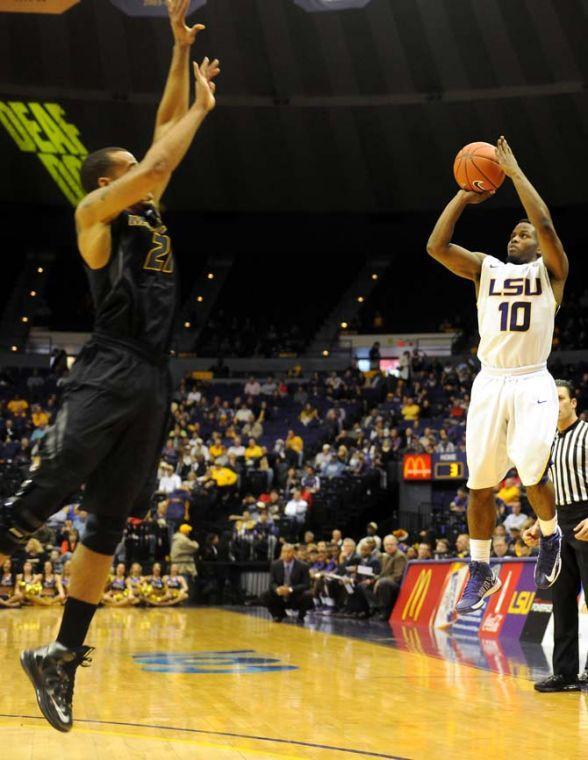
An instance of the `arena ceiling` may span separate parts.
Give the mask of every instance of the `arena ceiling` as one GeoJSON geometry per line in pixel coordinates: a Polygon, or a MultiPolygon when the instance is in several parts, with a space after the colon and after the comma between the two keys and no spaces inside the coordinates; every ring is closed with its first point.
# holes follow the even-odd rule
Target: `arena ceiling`
{"type": "MultiPolygon", "coordinates": [[[[586,53],[588,0],[206,0],[192,0],[201,6],[191,18],[208,25],[198,42],[197,55],[218,55],[223,65],[218,108],[204,128],[169,194],[169,203],[181,208],[209,211],[348,211],[375,213],[437,208],[453,191],[451,164],[458,147],[474,140],[494,141],[500,133],[507,135],[524,168],[553,205],[585,203],[586,139],[588,135],[588,57],[586,53]]],[[[63,204],[68,167],[75,168],[76,152],[118,143],[140,154],[148,148],[156,108],[170,57],[170,36],[166,19],[131,16],[120,9],[146,4],[144,0],[81,0],[66,12],[54,15],[0,12],[0,99],[3,103],[0,148],[4,170],[0,177],[0,200],[63,204]],[[36,135],[15,134],[6,124],[21,117],[40,125],[36,135]],[[47,158],[47,113],[62,132],[48,139],[57,155],[47,158]]],[[[508,188],[493,203],[509,205],[515,198],[508,188]]]]}

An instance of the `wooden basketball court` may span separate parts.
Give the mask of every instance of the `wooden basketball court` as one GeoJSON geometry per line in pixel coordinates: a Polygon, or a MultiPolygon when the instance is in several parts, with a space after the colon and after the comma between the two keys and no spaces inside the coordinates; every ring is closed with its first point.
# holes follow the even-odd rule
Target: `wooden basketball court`
{"type": "Polygon", "coordinates": [[[21,609],[0,612],[0,638],[4,659],[0,705],[1,757],[13,760],[83,759],[100,760],[152,758],[224,760],[342,760],[346,758],[443,758],[452,753],[464,758],[502,758],[518,754],[534,758],[584,758],[588,756],[588,693],[538,695],[523,668],[518,676],[500,674],[425,654],[385,645],[389,630],[383,624],[375,641],[363,641],[359,622],[351,638],[286,622],[278,626],[263,617],[216,609],[159,610],[99,610],[92,627],[89,642],[97,647],[91,668],[78,671],[75,705],[76,726],[70,734],[58,734],[40,716],[32,689],[17,660],[20,649],[51,641],[56,635],[60,611],[49,609],[21,609]]]}

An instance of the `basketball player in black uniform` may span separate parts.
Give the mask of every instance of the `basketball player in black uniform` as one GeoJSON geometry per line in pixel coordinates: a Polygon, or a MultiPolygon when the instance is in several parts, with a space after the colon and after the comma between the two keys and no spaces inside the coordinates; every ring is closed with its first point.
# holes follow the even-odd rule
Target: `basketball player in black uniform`
{"type": "Polygon", "coordinates": [[[184,19],[190,0],[169,0],[168,5],[175,45],[170,72],[158,112],[154,142],[141,163],[124,149],[107,148],[87,156],[80,175],[87,194],[75,212],[78,245],[88,273],[96,311],[94,335],[81,352],[64,386],[59,412],[45,440],[40,466],[25,481],[16,495],[0,507],[0,561],[19,547],[56,511],[67,496],[85,482],[84,508],[89,514],[85,535],[72,560],[69,592],[57,640],[47,646],[23,652],[20,660],[35,689],[38,703],[49,724],[61,731],[71,730],[74,679],[77,666],[88,664],[90,648],[83,643],[105,586],[113,555],[129,515],[145,516],[154,490],[156,469],[166,431],[170,397],[170,378],[167,361],[176,308],[177,288],[174,260],[169,236],[158,211],[158,201],[208,113],[215,107],[215,77],[219,72],[218,61],[195,64],[196,101],[189,107],[190,48],[202,26],[187,27],[184,19]]]}

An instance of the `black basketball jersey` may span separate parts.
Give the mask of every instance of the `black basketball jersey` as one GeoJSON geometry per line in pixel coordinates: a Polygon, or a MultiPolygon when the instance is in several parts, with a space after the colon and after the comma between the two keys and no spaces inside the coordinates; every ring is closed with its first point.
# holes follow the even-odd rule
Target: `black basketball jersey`
{"type": "Polygon", "coordinates": [[[154,206],[146,206],[137,210],[122,212],[111,224],[112,247],[110,260],[103,268],[95,270],[87,269],[96,312],[95,321],[95,333],[141,349],[153,356],[163,356],[169,352],[175,318],[178,292],[174,258],[171,243],[158,211],[154,206]]]}

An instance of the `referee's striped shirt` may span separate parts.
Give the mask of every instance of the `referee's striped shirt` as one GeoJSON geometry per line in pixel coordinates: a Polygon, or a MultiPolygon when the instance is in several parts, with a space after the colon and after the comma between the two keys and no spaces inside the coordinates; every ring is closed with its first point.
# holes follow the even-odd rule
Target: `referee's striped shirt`
{"type": "Polygon", "coordinates": [[[580,502],[588,502],[588,423],[580,419],[562,432],[557,432],[553,447],[550,471],[555,489],[556,505],[560,507],[580,502]]]}

